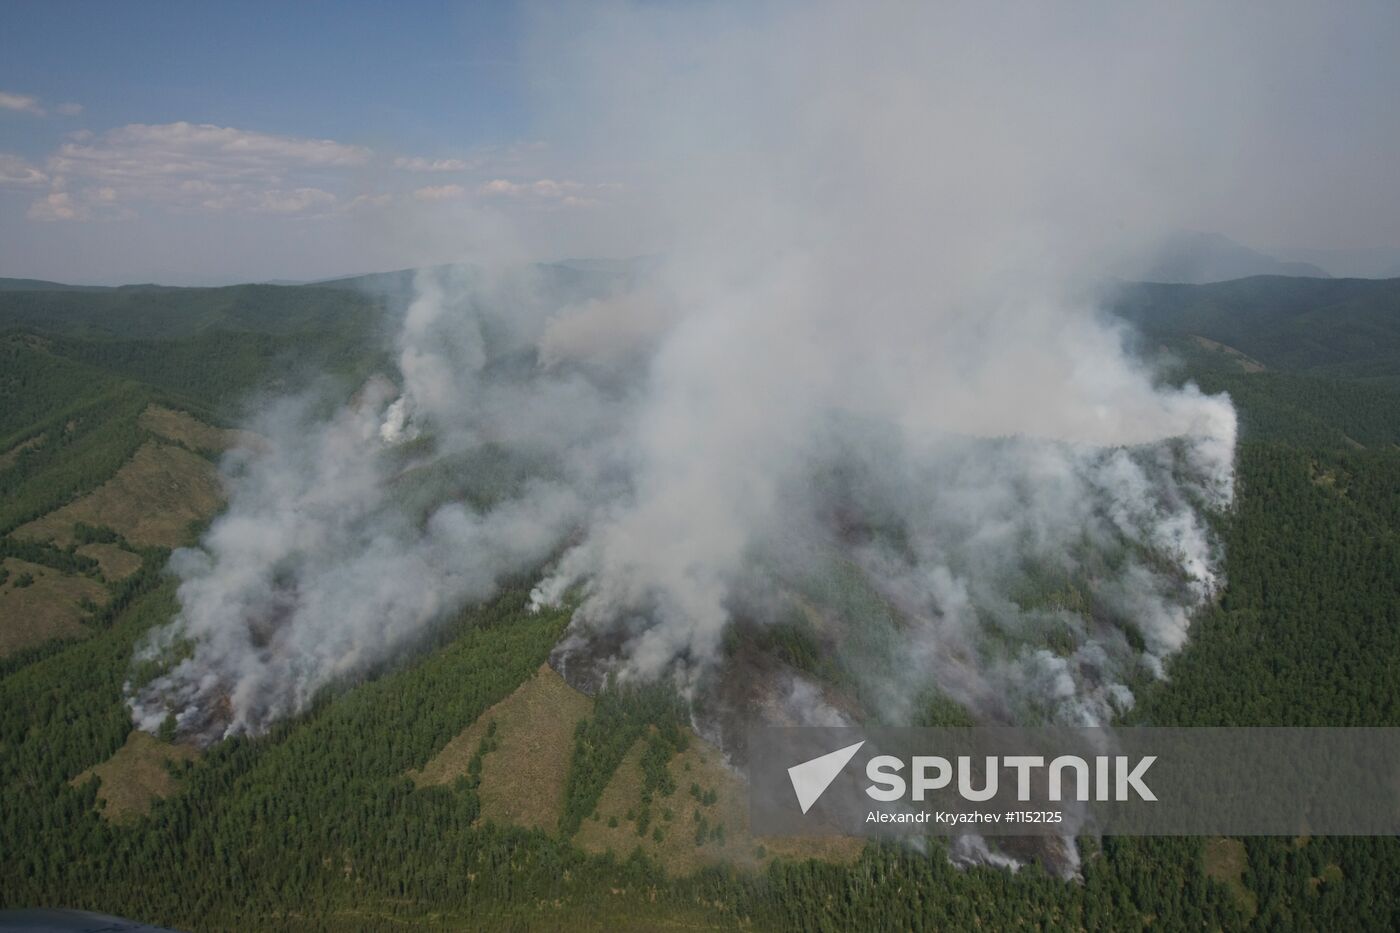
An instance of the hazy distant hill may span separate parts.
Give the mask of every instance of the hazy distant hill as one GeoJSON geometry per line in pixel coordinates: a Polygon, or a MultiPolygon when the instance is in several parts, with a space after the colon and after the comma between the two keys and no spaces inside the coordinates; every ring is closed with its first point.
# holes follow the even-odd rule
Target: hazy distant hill
{"type": "Polygon", "coordinates": [[[301,286],[239,285],[219,288],[174,288],[151,286],[127,286],[115,288],[52,288],[23,291],[13,288],[0,293],[0,328],[21,327],[67,336],[171,339],[213,330],[289,333],[346,324],[348,316],[363,315],[369,302],[343,290],[301,286]]]}
{"type": "Polygon", "coordinates": [[[73,285],[43,280],[20,278],[6,278],[0,277],[0,291],[98,291],[109,290],[110,286],[93,286],[73,285]]]}
{"type": "Polygon", "coordinates": [[[1150,282],[1201,284],[1261,275],[1293,276],[1327,278],[1330,274],[1322,267],[1306,262],[1284,261],[1257,251],[1217,233],[1185,232],[1168,236],[1144,252],[1136,267],[1130,269],[1125,277],[1150,282]]]}
{"type": "Polygon", "coordinates": [[[1400,279],[1317,279],[1274,276],[1261,276],[1203,285],[1137,283],[1123,289],[1115,310],[1127,319],[1148,330],[1197,335],[1230,345],[1271,368],[1322,375],[1378,379],[1394,383],[1400,375],[1400,279]]]}
{"type": "Polygon", "coordinates": [[[1334,277],[1385,278],[1400,277],[1400,248],[1380,248],[1349,249],[1291,249],[1277,251],[1280,258],[1312,264],[1323,268],[1334,277]]]}
{"type": "MultiPolygon", "coordinates": [[[[595,283],[609,279],[628,280],[655,268],[657,261],[655,256],[626,259],[575,259],[535,264],[534,269],[553,287],[566,286],[571,283],[595,283]]],[[[420,271],[441,272],[452,268],[470,276],[473,267],[469,262],[428,267],[422,270],[412,268],[375,273],[356,274],[308,283],[312,285],[335,288],[353,288],[377,294],[397,294],[411,288],[416,274],[420,271]]]]}

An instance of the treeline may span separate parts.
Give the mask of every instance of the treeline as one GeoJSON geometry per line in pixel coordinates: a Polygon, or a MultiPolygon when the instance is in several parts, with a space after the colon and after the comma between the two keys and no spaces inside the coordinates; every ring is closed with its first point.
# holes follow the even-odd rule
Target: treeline
{"type": "Polygon", "coordinates": [[[337,374],[357,382],[383,363],[380,354],[369,345],[367,333],[351,328],[288,334],[216,330],[179,339],[100,339],[52,338],[51,352],[174,394],[179,404],[220,420],[238,414],[236,404],[249,392],[278,394],[303,388],[313,379],[326,374],[337,374]]]}
{"type": "Polygon", "coordinates": [[[35,445],[18,451],[13,463],[0,470],[0,535],[5,535],[20,525],[46,514],[108,480],[150,435],[137,421],[151,397],[138,388],[115,389],[94,401],[48,422],[35,445]]]}
{"type": "Polygon", "coordinates": [[[1394,675],[1400,660],[1400,454],[1384,451],[1307,450],[1271,444],[1245,443],[1239,450],[1239,499],[1226,528],[1227,588],[1218,608],[1197,623],[1187,648],[1170,666],[1170,685],[1145,697],[1133,716],[1137,721],[1189,725],[1400,725],[1400,679],[1394,675]]]}
{"type": "Polygon", "coordinates": [[[1153,335],[1197,335],[1231,346],[1275,370],[1354,380],[1369,379],[1386,383],[1393,389],[1400,388],[1400,318],[1395,314],[1400,301],[1400,279],[1376,280],[1261,276],[1203,285],[1133,284],[1124,287],[1114,301],[1113,311],[1153,335]]]}
{"type": "Polygon", "coordinates": [[[0,559],[12,558],[49,567],[71,575],[96,574],[99,566],[96,560],[76,553],[76,545],[65,549],[61,549],[51,544],[5,536],[0,538],[0,559]]]}
{"type": "Polygon", "coordinates": [[[249,284],[210,288],[172,288],[128,287],[98,290],[0,290],[0,329],[25,329],[48,336],[74,337],[87,340],[179,340],[215,331],[289,335],[317,332],[364,330],[374,326],[382,310],[382,302],[366,293],[352,289],[315,286],[282,286],[249,284]]]}
{"type": "Polygon", "coordinates": [[[593,813],[608,782],[631,747],[640,739],[647,739],[642,761],[644,775],[643,806],[648,808],[656,792],[669,796],[675,789],[666,767],[672,755],[685,749],[688,712],[684,703],[668,684],[610,686],[598,694],[592,714],[578,724],[566,783],[559,830],[567,837],[576,832],[584,819],[593,813]]]}
{"type": "Polygon", "coordinates": [[[37,435],[52,423],[62,424],[70,412],[111,391],[118,381],[83,364],[50,355],[45,349],[51,341],[31,335],[15,332],[0,332],[0,405],[0,455],[37,435]]]}
{"type": "Polygon", "coordinates": [[[223,419],[238,414],[237,405],[249,392],[274,393],[302,388],[329,373],[357,383],[373,370],[390,368],[379,339],[387,326],[384,300],[353,289],[248,285],[209,289],[131,288],[99,290],[0,291],[0,363],[0,397],[12,396],[20,402],[19,410],[0,414],[0,439],[70,404],[72,380],[85,377],[89,384],[132,381],[164,392],[178,406],[223,419]]]}
{"type": "Polygon", "coordinates": [[[1204,391],[1229,393],[1237,408],[1243,438],[1302,447],[1353,448],[1360,446],[1383,448],[1400,443],[1400,391],[1376,385],[1319,377],[1270,372],[1250,373],[1229,372],[1201,375],[1196,379],[1204,391]]]}
{"type": "Polygon", "coordinates": [[[37,870],[28,859],[48,860],[47,852],[79,859],[94,827],[87,815],[92,796],[77,793],[66,782],[85,769],[108,758],[122,745],[131,728],[130,714],[122,700],[121,689],[137,638],[146,630],[169,619],[175,608],[171,584],[140,597],[109,629],[30,664],[0,680],[0,834],[6,842],[0,886],[10,905],[64,903],[69,896],[22,897],[24,880],[37,870]]]}

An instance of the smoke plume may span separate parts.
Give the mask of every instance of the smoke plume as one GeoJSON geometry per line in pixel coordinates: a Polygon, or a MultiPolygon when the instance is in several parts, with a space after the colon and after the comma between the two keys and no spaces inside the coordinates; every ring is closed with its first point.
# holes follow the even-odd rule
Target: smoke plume
{"type": "MultiPolygon", "coordinates": [[[[1091,23],[1057,21],[1034,6],[1011,15],[896,5],[614,9],[583,22],[541,22],[535,43],[542,120],[579,163],[630,173],[621,194],[595,218],[601,242],[623,227],[647,232],[656,260],[578,265],[479,264],[423,272],[397,317],[397,365],[326,418],[322,396],[281,400],[256,420],[268,448],[225,463],[231,503],[197,548],[176,553],[180,614],[143,649],[149,657],[180,657],[165,675],[131,690],[137,723],[152,729],[170,712],[200,735],[255,732],[305,707],[323,685],[360,674],[414,643],[455,607],[489,598],[507,578],[530,577],[535,604],[577,606],[555,663],[586,681],[669,678],[701,707],[723,689],[724,672],[749,663],[772,674],[769,713],[815,722],[863,715],[914,722],[931,692],[988,721],[1109,722],[1186,642],[1192,618],[1220,588],[1221,555],[1208,518],[1232,502],[1235,416],[1228,399],[1166,384],[1128,349],[1129,336],[1103,313],[1099,275],[1113,263],[1125,216],[1144,226],[1171,224],[1177,198],[1199,175],[1184,166],[1228,152],[1211,86],[1161,52],[1184,48],[1193,34],[1183,21],[1155,23],[1154,54],[1144,52],[1145,23],[1118,12],[1091,23]],[[764,666],[747,656],[773,632],[801,633],[830,664],[764,666]]],[[[1202,41],[1202,55],[1236,51],[1219,36],[1202,41]]]]}

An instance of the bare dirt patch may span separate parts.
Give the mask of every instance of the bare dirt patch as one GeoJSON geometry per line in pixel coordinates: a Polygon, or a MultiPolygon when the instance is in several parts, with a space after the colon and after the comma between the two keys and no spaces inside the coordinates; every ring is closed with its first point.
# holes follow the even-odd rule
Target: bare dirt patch
{"type": "Polygon", "coordinates": [[[178,789],[178,780],[171,774],[169,765],[198,758],[198,750],[188,746],[164,743],[147,733],[133,729],[124,745],[112,757],[75,777],[70,783],[77,787],[95,775],[100,781],[97,793],[101,814],[105,819],[115,822],[134,819],[149,812],[155,799],[169,796],[178,789]]]}
{"type": "Polygon", "coordinates": [[[0,657],[62,637],[83,637],[91,631],[81,623],[90,611],[81,604],[85,599],[96,605],[103,605],[109,597],[106,588],[94,580],[61,572],[52,568],[7,557],[2,563],[8,574],[4,583],[0,585],[0,657]]]}
{"type": "Polygon", "coordinates": [[[112,528],[133,544],[143,546],[175,547],[188,541],[190,525],[211,516],[223,504],[222,491],[217,473],[211,462],[183,448],[154,442],[144,443],[114,477],[88,495],[15,530],[15,536],[52,541],[63,547],[73,541],[73,525],[78,522],[112,528]]]}

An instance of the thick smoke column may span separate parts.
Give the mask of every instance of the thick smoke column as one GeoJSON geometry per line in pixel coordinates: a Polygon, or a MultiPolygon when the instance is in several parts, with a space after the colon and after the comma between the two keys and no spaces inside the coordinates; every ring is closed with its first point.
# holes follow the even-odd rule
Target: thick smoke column
{"type": "MultiPolygon", "coordinates": [[[[671,678],[701,705],[733,658],[726,632],[802,619],[860,685],[860,706],[893,721],[917,717],[917,699],[931,688],[985,719],[1103,722],[1132,704],[1132,690],[1186,642],[1191,617],[1220,589],[1220,555],[1206,515],[1232,501],[1235,417],[1228,399],[1164,385],[1130,353],[1090,284],[1112,259],[1120,218],[1165,224],[1181,172],[1162,169],[1162,151],[1205,158],[1213,146],[1179,114],[1209,90],[1157,57],[1130,54],[1140,23],[1072,24],[908,9],[791,7],[619,10],[588,22],[544,25],[536,53],[563,82],[542,81],[546,108],[580,160],[641,167],[599,233],[624,220],[658,238],[664,258],[612,268],[481,268],[423,274],[400,322],[397,368],[327,420],[296,399],[273,407],[258,425],[271,450],[230,463],[231,506],[196,550],[177,554],[181,615],[147,649],[152,655],[184,643],[189,656],[132,697],[139,724],[152,729],[171,708],[191,730],[259,731],[335,679],[360,673],[412,642],[455,606],[489,597],[505,578],[531,571],[538,605],[579,601],[558,664],[617,678],[671,678]],[[1174,116],[1144,120],[1144,101],[1174,116]]],[[[771,692],[793,719],[840,717],[802,674],[786,670],[771,692]]],[[[1158,23],[1168,47],[1189,34],[1158,23]]]]}
{"type": "Polygon", "coordinates": [[[234,454],[223,463],[231,501],[197,548],[176,551],[171,567],[180,578],[178,618],[148,641],[139,656],[160,659],[188,644],[191,651],[170,672],[141,687],[132,700],[138,726],[153,730],[172,712],[181,730],[207,737],[261,731],[278,718],[304,710],[318,689],[340,677],[361,674],[414,642],[452,610],[493,596],[503,580],[543,561],[584,517],[585,496],[606,489],[588,436],[606,437],[609,411],[590,387],[571,375],[522,379],[499,361],[517,352],[539,308],[540,277],[527,272],[489,277],[477,270],[455,269],[423,274],[400,323],[398,364],[403,389],[375,377],[328,419],[323,415],[325,390],[279,401],[251,424],[265,442],[234,454]],[[489,321],[470,300],[447,301],[448,290],[495,309],[489,321]],[[499,358],[487,374],[489,352],[499,358]]]}

